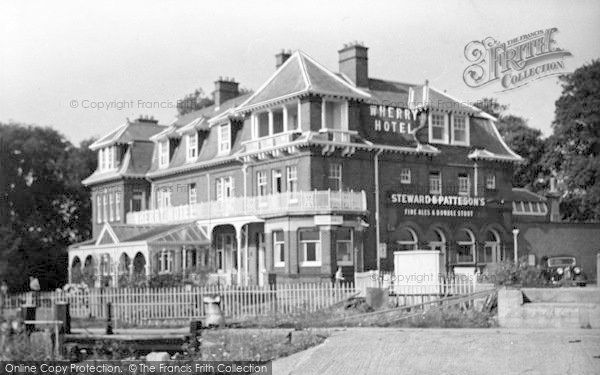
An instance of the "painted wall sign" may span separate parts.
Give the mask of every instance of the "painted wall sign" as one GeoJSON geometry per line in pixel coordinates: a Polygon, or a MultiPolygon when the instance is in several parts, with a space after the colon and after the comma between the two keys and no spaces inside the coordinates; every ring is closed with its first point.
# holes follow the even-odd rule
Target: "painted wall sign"
{"type": "Polygon", "coordinates": [[[391,106],[379,105],[371,105],[369,111],[372,122],[373,130],[380,132],[404,134],[410,134],[413,128],[417,118],[418,112],[416,109],[412,110],[404,108],[391,106]]]}
{"type": "Polygon", "coordinates": [[[405,207],[402,213],[406,216],[425,216],[448,217],[453,217],[462,218],[475,216],[474,210],[468,208],[477,207],[484,207],[486,203],[485,198],[481,197],[451,196],[394,193],[389,196],[392,203],[417,207],[405,207]],[[463,207],[462,209],[456,207],[463,207]]]}
{"type": "Polygon", "coordinates": [[[398,193],[394,193],[389,196],[392,203],[409,204],[431,205],[446,206],[464,206],[481,207],[485,206],[486,202],[485,198],[481,197],[454,196],[434,195],[410,194],[398,193]]]}

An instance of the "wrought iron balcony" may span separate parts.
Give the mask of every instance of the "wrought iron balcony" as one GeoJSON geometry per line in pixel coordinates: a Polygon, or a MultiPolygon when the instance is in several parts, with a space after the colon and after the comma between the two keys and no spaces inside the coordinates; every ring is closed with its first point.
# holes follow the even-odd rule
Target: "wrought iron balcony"
{"type": "Polygon", "coordinates": [[[128,213],[126,218],[127,224],[159,224],[184,222],[193,220],[214,219],[247,216],[267,217],[277,215],[304,213],[350,213],[363,212],[367,210],[366,197],[365,192],[341,191],[314,191],[287,192],[262,196],[228,198],[221,201],[202,202],[198,204],[174,206],[128,213]]]}

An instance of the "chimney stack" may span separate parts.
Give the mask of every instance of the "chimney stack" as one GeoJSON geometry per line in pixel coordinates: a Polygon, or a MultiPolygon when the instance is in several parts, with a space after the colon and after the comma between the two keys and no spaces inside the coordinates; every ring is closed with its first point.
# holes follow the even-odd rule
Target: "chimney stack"
{"type": "Polygon", "coordinates": [[[291,50],[286,50],[282,49],[280,52],[275,55],[276,59],[276,70],[288,60],[292,53],[291,50]]]}
{"type": "Polygon", "coordinates": [[[368,48],[356,41],[352,43],[346,44],[345,43],[342,49],[338,51],[339,57],[339,71],[350,79],[358,87],[368,87],[368,82],[369,78],[368,73],[368,48]]]}
{"type": "Polygon", "coordinates": [[[158,120],[154,119],[155,118],[151,116],[147,116],[141,115],[135,120],[135,122],[140,123],[145,123],[158,124],[158,120]]]}
{"type": "Polygon", "coordinates": [[[239,96],[239,83],[235,82],[234,78],[224,77],[226,78],[220,77],[215,83],[215,89],[213,92],[213,98],[216,106],[219,106],[223,103],[238,96],[239,96]]]}

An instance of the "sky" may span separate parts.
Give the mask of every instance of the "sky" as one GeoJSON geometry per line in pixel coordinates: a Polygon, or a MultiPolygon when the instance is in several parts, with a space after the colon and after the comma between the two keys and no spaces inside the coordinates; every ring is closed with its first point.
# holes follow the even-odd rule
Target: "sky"
{"type": "Polygon", "coordinates": [[[530,125],[549,135],[554,114],[554,104],[562,91],[557,76],[542,79],[520,88],[503,92],[498,84],[477,88],[468,87],[463,80],[463,72],[469,64],[463,53],[468,42],[492,37],[502,42],[542,29],[558,28],[555,38],[557,46],[571,52],[572,56],[565,59],[565,72],[570,72],[600,56],[600,1],[582,1],[347,1],[154,1],[4,1],[0,2],[0,122],[12,121],[54,127],[74,143],[105,134],[130,119],[149,114],[167,125],[176,116],[176,101],[199,87],[211,94],[218,76],[234,77],[243,88],[256,89],[275,71],[275,53],[282,49],[301,50],[332,70],[337,71],[337,52],[346,42],[361,41],[369,48],[369,73],[371,77],[421,84],[427,79],[431,85],[464,101],[475,101],[484,97],[495,97],[501,103],[509,105],[509,113],[525,117],[530,125]]]}

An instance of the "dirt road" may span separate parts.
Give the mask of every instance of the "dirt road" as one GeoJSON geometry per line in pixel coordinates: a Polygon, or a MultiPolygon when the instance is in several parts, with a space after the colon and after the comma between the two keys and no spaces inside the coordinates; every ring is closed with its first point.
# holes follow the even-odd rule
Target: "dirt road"
{"type": "Polygon", "coordinates": [[[448,374],[453,375],[482,374],[600,374],[600,330],[518,330],[496,329],[398,329],[354,328],[335,332],[324,344],[273,363],[273,374],[321,374],[325,375],[368,374],[448,374]]]}

